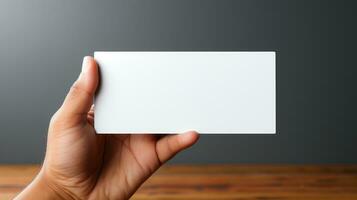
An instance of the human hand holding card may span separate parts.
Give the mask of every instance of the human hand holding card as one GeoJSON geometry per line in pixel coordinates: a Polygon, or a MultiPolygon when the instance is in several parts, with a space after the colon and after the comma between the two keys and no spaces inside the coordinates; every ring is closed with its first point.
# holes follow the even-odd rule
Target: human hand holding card
{"type": "Polygon", "coordinates": [[[95,101],[95,130],[99,133],[176,133],[188,130],[195,130],[201,133],[276,133],[275,88],[275,52],[95,52],[94,56],[99,66],[100,72],[100,84],[95,101]]]}

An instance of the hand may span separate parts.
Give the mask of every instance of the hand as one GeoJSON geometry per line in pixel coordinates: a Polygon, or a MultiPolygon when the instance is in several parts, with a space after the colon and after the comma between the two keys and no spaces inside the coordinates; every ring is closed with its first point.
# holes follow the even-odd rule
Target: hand
{"type": "Polygon", "coordinates": [[[52,117],[49,128],[46,155],[43,165],[38,175],[28,187],[18,195],[17,199],[129,199],[143,182],[150,176],[164,163],[180,151],[194,144],[198,139],[198,134],[192,131],[182,134],[160,137],[153,135],[97,135],[93,126],[94,115],[92,101],[98,82],[98,67],[93,57],[84,57],[82,71],[79,77],[73,85],[59,110],[52,117]]]}

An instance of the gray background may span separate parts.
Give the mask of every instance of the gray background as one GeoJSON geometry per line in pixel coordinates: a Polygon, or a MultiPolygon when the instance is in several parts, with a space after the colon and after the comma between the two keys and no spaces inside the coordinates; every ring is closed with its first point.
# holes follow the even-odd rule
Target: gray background
{"type": "Polygon", "coordinates": [[[158,1],[144,0],[113,1],[55,0],[1,0],[0,8],[0,163],[35,163],[43,159],[48,123],[50,118],[62,101],[69,87],[80,71],[82,57],[97,50],[277,50],[277,135],[204,135],[196,146],[176,157],[172,162],[202,163],[217,162],[236,163],[240,162],[259,163],[357,163],[356,100],[356,13],[357,8],[356,1],[269,0],[162,0],[158,1]]]}

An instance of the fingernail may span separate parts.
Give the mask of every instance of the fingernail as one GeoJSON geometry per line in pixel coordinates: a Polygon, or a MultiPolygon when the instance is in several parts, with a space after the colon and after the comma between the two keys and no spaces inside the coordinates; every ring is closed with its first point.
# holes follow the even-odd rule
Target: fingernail
{"type": "Polygon", "coordinates": [[[90,57],[86,56],[87,57],[84,57],[82,65],[82,71],[81,69],[82,73],[86,73],[88,71],[89,67],[90,57]]]}

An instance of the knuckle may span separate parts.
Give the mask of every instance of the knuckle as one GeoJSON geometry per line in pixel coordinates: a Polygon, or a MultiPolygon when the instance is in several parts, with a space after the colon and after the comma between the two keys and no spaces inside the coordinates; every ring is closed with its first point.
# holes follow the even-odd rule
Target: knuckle
{"type": "Polygon", "coordinates": [[[60,109],[56,111],[52,116],[50,120],[50,127],[56,127],[63,123],[63,119],[61,117],[60,113],[60,109]]]}
{"type": "Polygon", "coordinates": [[[50,120],[50,124],[55,124],[58,120],[58,112],[59,111],[55,112],[52,116],[50,120]]]}
{"type": "Polygon", "coordinates": [[[82,89],[78,86],[79,85],[75,83],[75,84],[72,85],[69,91],[69,98],[76,98],[78,95],[79,97],[82,92],[82,89]]]}
{"type": "Polygon", "coordinates": [[[70,120],[68,117],[64,116],[60,108],[51,118],[50,120],[49,129],[50,132],[60,132],[65,129],[69,126],[71,125],[70,120]]]}
{"type": "Polygon", "coordinates": [[[79,83],[75,82],[71,87],[69,93],[70,98],[85,97],[91,96],[91,94],[84,89],[82,87],[79,83]]]}

